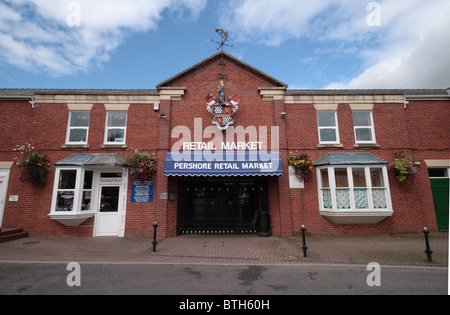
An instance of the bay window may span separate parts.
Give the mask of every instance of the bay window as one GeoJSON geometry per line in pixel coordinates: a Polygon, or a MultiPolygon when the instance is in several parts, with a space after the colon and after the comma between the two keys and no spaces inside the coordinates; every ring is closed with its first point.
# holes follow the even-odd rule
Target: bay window
{"type": "Polygon", "coordinates": [[[88,219],[94,216],[95,208],[91,203],[93,192],[93,176],[94,172],[83,168],[56,168],[52,207],[50,217],[55,220],[60,222],[65,225],[70,226],[76,226],[88,219]]]}
{"type": "Polygon", "coordinates": [[[93,171],[77,168],[79,169],[56,169],[57,182],[55,183],[54,196],[56,201],[53,207],[53,212],[67,212],[78,213],[82,211],[91,211],[91,200],[93,184],[93,171]]]}
{"type": "MultiPolygon", "coordinates": [[[[387,166],[378,164],[369,164],[363,165],[359,164],[335,165],[328,163],[328,165],[316,165],[318,182],[320,213],[335,223],[343,224],[360,223],[377,223],[389,216],[393,214],[389,187],[388,182],[387,166]]],[[[348,155],[349,159],[348,163],[352,162],[353,155],[348,155]]],[[[342,162],[343,155],[338,160],[342,162]]],[[[331,158],[327,156],[325,160],[331,158]]]]}

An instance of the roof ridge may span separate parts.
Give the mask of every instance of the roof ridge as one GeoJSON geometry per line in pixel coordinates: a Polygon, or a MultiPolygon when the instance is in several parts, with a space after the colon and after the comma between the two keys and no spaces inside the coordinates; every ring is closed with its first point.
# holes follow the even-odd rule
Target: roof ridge
{"type": "Polygon", "coordinates": [[[210,61],[211,61],[220,56],[225,56],[251,70],[252,71],[257,73],[265,77],[269,80],[287,89],[288,85],[280,81],[258,69],[252,66],[224,51],[221,51],[209,57],[190,67],[177,74],[162,82],[156,85],[157,89],[163,87],[172,81],[184,75],[210,61]]]}

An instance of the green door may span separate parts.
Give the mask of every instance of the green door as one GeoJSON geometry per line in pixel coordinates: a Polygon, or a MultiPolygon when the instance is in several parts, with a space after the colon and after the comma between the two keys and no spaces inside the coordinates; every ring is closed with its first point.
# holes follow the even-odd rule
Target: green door
{"type": "Polygon", "coordinates": [[[430,179],[431,183],[432,190],[437,220],[439,231],[448,231],[449,227],[449,179],[430,179]]]}

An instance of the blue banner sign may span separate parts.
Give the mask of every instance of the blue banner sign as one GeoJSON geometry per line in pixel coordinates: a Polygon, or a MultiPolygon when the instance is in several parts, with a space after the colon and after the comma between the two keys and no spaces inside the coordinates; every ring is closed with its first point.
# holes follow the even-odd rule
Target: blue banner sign
{"type": "Polygon", "coordinates": [[[279,176],[283,175],[282,162],[278,152],[173,152],[168,154],[165,164],[165,170],[164,172],[166,176],[279,176]]]}

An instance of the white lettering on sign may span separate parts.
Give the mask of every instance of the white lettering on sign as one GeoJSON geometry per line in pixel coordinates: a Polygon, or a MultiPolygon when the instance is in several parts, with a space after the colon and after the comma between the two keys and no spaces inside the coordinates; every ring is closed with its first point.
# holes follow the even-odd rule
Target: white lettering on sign
{"type": "Polygon", "coordinates": [[[175,163],[174,168],[177,170],[211,170],[212,168],[212,164],[210,163],[175,163]]]}
{"type": "Polygon", "coordinates": [[[216,150],[214,143],[212,142],[204,143],[206,142],[184,142],[183,145],[183,150],[188,151],[193,151],[212,150],[216,150]]]}
{"type": "Polygon", "coordinates": [[[272,169],[273,167],[273,163],[243,163],[242,165],[242,169],[272,169]]]}
{"type": "Polygon", "coordinates": [[[215,169],[234,170],[239,170],[239,168],[238,164],[234,163],[219,163],[215,164],[215,169]]]}
{"type": "Polygon", "coordinates": [[[203,118],[194,118],[194,127],[180,126],[176,126],[172,129],[171,136],[172,139],[178,139],[172,146],[171,152],[208,151],[260,151],[279,152],[280,144],[280,137],[279,126],[248,126],[245,128],[242,126],[230,126],[225,134],[215,126],[210,126],[203,128],[203,118]]]}
{"type": "MultiPolygon", "coordinates": [[[[247,150],[251,151],[262,150],[263,142],[222,142],[220,149],[229,151],[230,150],[240,150],[244,151],[247,150]]],[[[206,150],[211,151],[216,151],[217,149],[213,142],[183,142],[183,151],[202,151],[206,150]]]]}
{"type": "Polygon", "coordinates": [[[232,143],[226,142],[228,143],[222,143],[222,150],[251,150],[249,151],[261,150],[263,142],[240,142],[232,143]]]}
{"type": "Polygon", "coordinates": [[[274,169],[274,163],[268,162],[245,162],[241,164],[239,163],[225,163],[227,162],[219,163],[198,163],[194,162],[188,163],[178,162],[174,164],[174,169],[177,170],[237,170],[270,170],[274,169]]]}

